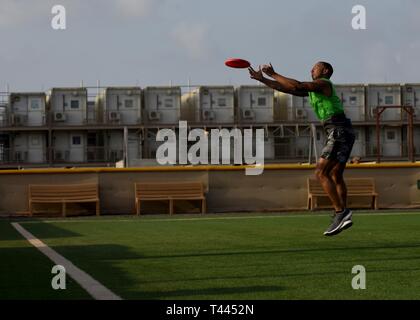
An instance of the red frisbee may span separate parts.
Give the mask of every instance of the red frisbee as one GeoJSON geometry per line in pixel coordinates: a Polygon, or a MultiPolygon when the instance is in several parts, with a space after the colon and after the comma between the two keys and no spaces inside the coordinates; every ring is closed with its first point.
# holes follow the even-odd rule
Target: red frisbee
{"type": "Polygon", "coordinates": [[[250,62],[247,61],[247,60],[236,58],[232,58],[225,61],[225,65],[232,68],[247,68],[251,66],[250,62]]]}

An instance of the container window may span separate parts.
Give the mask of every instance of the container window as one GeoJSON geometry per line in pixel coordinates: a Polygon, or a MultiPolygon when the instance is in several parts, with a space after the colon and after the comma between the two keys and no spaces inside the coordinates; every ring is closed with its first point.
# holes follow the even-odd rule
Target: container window
{"type": "Polygon", "coordinates": [[[320,141],[321,140],[321,136],[320,132],[316,132],[316,137],[317,141],[320,141]]]}
{"type": "Polygon", "coordinates": [[[169,98],[166,98],[164,101],[164,106],[167,108],[172,108],[173,106],[173,99],[169,98]]]}
{"type": "Polygon", "coordinates": [[[266,99],[265,97],[261,97],[259,98],[258,98],[257,102],[258,106],[266,106],[266,99]]]}
{"type": "Polygon", "coordinates": [[[79,100],[71,100],[71,105],[70,103],[71,109],[79,109],[79,100]]]}
{"type": "Polygon", "coordinates": [[[39,110],[41,106],[41,102],[40,99],[31,99],[30,102],[30,109],[33,110],[39,110]]]}
{"type": "Polygon", "coordinates": [[[73,136],[72,139],[72,145],[81,145],[81,136],[73,136]]]}
{"type": "Polygon", "coordinates": [[[390,141],[396,140],[396,138],[395,131],[387,131],[387,140],[390,141]]]}
{"type": "Polygon", "coordinates": [[[385,104],[388,105],[392,105],[394,102],[394,97],[392,96],[385,96],[385,104]]]}
{"type": "Polygon", "coordinates": [[[124,103],[125,108],[133,108],[134,104],[134,103],[133,99],[126,99],[125,98],[124,103]]]}
{"type": "Polygon", "coordinates": [[[351,106],[352,105],[356,105],[357,103],[357,96],[350,96],[349,101],[351,106]]]}
{"type": "Polygon", "coordinates": [[[227,105],[226,100],[225,98],[219,98],[218,101],[218,106],[225,107],[227,105]]]}

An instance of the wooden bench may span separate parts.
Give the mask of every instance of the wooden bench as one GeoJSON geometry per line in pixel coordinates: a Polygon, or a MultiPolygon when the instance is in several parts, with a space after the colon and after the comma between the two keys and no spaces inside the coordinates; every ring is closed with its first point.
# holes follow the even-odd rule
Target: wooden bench
{"type": "Polygon", "coordinates": [[[205,199],[203,184],[200,182],[167,182],[163,183],[135,183],[135,198],[136,214],[140,216],[141,206],[141,201],[148,201],[169,200],[169,212],[171,216],[174,212],[174,200],[201,200],[201,213],[206,213],[206,197],[205,199]]]}
{"type": "Polygon", "coordinates": [[[96,202],[96,215],[99,216],[100,212],[99,199],[98,184],[71,184],[69,185],[29,185],[29,208],[30,216],[33,216],[33,205],[36,203],[62,203],[62,215],[66,217],[66,203],[81,203],[96,202]]]}
{"type": "MultiPolygon", "coordinates": [[[[372,197],[370,208],[377,210],[378,208],[378,202],[377,204],[378,194],[375,188],[375,182],[373,178],[351,178],[345,180],[347,188],[347,196],[361,196],[372,197]]],[[[328,197],[324,191],[320,183],[317,179],[313,178],[309,178],[307,181],[308,191],[308,202],[307,206],[309,210],[314,210],[318,205],[317,201],[318,197],[328,197]]]]}

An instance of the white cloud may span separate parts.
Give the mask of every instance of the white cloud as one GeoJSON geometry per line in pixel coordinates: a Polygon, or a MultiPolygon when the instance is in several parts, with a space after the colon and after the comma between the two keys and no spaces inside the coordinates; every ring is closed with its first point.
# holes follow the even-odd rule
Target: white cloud
{"type": "Polygon", "coordinates": [[[209,49],[208,30],[206,26],[198,24],[190,24],[182,23],[173,30],[171,34],[176,43],[181,49],[185,50],[188,56],[196,60],[201,60],[206,59],[209,55],[210,47],[209,49]]]}

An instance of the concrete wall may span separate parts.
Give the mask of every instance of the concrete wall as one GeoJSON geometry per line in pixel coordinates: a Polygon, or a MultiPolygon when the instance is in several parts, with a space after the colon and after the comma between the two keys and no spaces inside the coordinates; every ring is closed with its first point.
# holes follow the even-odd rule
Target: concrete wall
{"type": "MultiPolygon", "coordinates": [[[[0,214],[5,215],[21,214],[27,212],[28,184],[64,184],[99,183],[102,214],[134,214],[134,183],[150,181],[202,181],[208,190],[207,197],[208,212],[270,211],[285,210],[306,210],[307,194],[306,179],[313,176],[314,165],[267,165],[263,174],[258,176],[245,176],[244,167],[174,167],[128,168],[64,169],[12,170],[0,172],[0,214]]],[[[420,163],[399,165],[384,164],[374,165],[350,165],[344,177],[370,177],[375,178],[381,208],[407,208],[420,206],[420,192],[417,188],[417,180],[420,180],[420,163]]],[[[168,213],[168,203],[150,202],[142,206],[146,213],[168,213]]],[[[175,212],[199,212],[199,202],[177,201],[175,212]]],[[[368,205],[370,199],[361,198],[350,201],[351,207],[359,207],[368,205]]],[[[93,212],[94,205],[73,206],[74,211],[93,212]]],[[[51,206],[37,206],[39,213],[50,213],[51,206]]],[[[59,205],[53,209],[59,212],[59,205]]]]}

